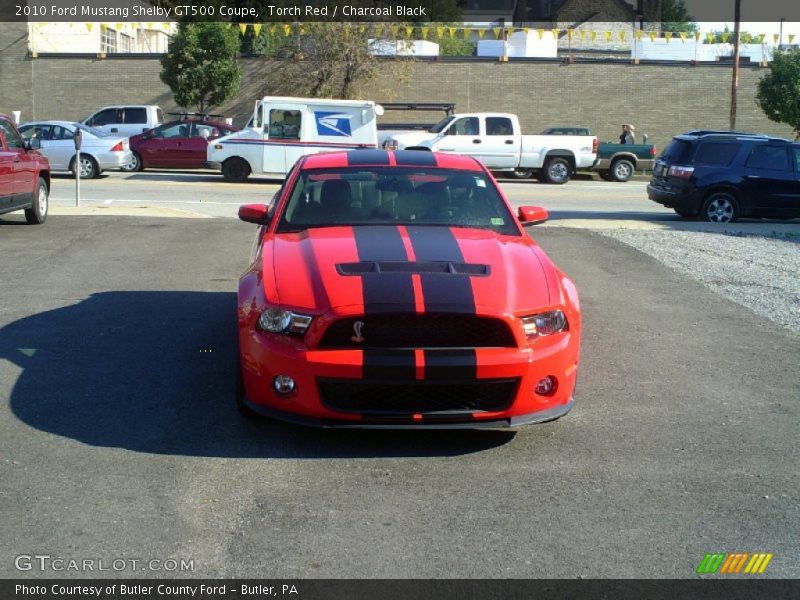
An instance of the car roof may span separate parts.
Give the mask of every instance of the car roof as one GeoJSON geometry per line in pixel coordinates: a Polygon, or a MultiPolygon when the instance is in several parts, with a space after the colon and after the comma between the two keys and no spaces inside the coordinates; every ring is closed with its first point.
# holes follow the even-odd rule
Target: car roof
{"type": "Polygon", "coordinates": [[[340,168],[369,166],[382,167],[397,167],[401,168],[414,167],[440,168],[479,172],[484,171],[481,163],[472,157],[433,152],[404,150],[394,151],[371,149],[363,149],[344,152],[332,152],[308,155],[304,159],[301,169],[340,168]]]}
{"type": "Polygon", "coordinates": [[[72,121],[56,120],[37,120],[35,121],[29,121],[24,123],[23,125],[55,125],[68,126],[75,127],[77,123],[72,121]]]}
{"type": "Polygon", "coordinates": [[[773,137],[758,133],[735,131],[709,130],[692,130],[680,135],[674,136],[674,139],[678,139],[686,141],[695,141],[701,139],[729,139],[734,138],[740,140],[782,142],[787,143],[791,141],[785,138],[773,137]]]}
{"type": "Polygon", "coordinates": [[[173,124],[185,123],[202,123],[210,125],[217,126],[225,128],[236,129],[233,125],[229,125],[222,122],[199,117],[191,117],[189,118],[177,119],[163,123],[160,127],[165,127],[169,126],[173,124]]]}

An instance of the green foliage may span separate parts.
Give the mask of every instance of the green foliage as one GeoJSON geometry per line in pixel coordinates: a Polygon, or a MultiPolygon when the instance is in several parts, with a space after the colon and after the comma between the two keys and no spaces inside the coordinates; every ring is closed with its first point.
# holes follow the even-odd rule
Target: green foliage
{"type": "MultiPolygon", "coordinates": [[[[720,31],[713,31],[714,38],[712,43],[734,43],[734,32],[726,25],[724,29],[720,31]]],[[[746,31],[740,31],[740,39],[741,43],[755,43],[759,41],[760,36],[752,34],[746,31]]]]}
{"type": "Polygon", "coordinates": [[[661,30],[667,32],[693,32],[697,31],[698,27],[697,23],[693,21],[693,17],[688,12],[684,0],[663,0],[661,18],[661,30]]]}
{"type": "Polygon", "coordinates": [[[176,102],[180,107],[195,108],[201,112],[222,104],[238,92],[241,70],[236,57],[240,44],[238,29],[225,23],[194,23],[182,22],[171,41],[168,53],[161,57],[162,70],[160,78],[172,91],[176,102]]]}
{"type": "Polygon", "coordinates": [[[439,38],[434,40],[439,44],[439,52],[440,56],[469,56],[473,55],[474,45],[470,39],[465,39],[462,34],[464,23],[451,23],[447,24],[442,24],[447,28],[454,27],[458,28],[453,36],[449,35],[449,31],[439,38]]]}
{"type": "Polygon", "coordinates": [[[793,129],[796,136],[800,137],[800,49],[785,53],[775,52],[770,67],[770,71],[759,81],[757,91],[757,102],[768,118],[775,122],[789,124],[793,129]]]}

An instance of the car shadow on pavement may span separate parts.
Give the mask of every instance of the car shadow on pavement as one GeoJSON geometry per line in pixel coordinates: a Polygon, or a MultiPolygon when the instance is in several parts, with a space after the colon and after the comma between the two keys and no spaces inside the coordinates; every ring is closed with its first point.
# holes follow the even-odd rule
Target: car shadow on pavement
{"type": "Polygon", "coordinates": [[[198,456],[262,458],[318,458],[454,456],[487,450],[507,443],[516,435],[509,431],[404,431],[318,430],[266,420],[249,421],[240,417],[234,406],[236,343],[236,295],[229,292],[149,291],[118,291],[97,293],[73,305],[25,317],[0,328],[0,356],[22,369],[9,398],[14,416],[35,429],[100,447],[117,447],[145,453],[198,456]]]}

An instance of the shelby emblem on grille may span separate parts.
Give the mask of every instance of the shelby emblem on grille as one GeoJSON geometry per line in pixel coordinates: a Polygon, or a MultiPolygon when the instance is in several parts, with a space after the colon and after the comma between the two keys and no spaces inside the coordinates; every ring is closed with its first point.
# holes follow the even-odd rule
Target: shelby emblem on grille
{"type": "Polygon", "coordinates": [[[364,321],[356,321],[353,325],[354,331],[354,335],[350,338],[352,342],[357,343],[362,343],[366,340],[362,337],[362,333],[364,325],[364,321]]]}

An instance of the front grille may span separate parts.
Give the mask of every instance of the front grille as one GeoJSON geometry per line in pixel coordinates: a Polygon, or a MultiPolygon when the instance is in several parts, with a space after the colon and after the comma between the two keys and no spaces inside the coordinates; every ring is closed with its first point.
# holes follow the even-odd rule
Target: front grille
{"type": "Polygon", "coordinates": [[[468,348],[491,347],[517,347],[514,335],[506,323],[501,320],[470,315],[432,314],[391,314],[369,315],[341,319],[332,323],[324,333],[319,345],[320,348],[468,348]],[[363,341],[355,341],[357,321],[364,324],[357,328],[363,341]]]}
{"type": "Polygon", "coordinates": [[[356,380],[318,379],[318,386],[321,399],[325,406],[334,411],[356,412],[366,414],[381,414],[408,415],[422,413],[470,413],[505,410],[513,401],[519,383],[519,379],[496,379],[478,380],[466,383],[429,383],[424,381],[412,383],[373,383],[356,380]]]}

